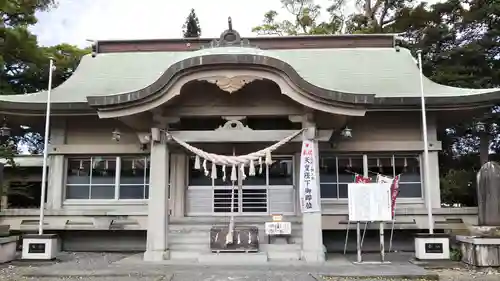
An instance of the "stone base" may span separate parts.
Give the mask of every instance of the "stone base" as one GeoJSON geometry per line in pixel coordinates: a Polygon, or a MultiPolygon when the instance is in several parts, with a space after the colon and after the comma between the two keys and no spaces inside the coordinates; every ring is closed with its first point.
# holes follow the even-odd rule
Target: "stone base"
{"type": "Polygon", "coordinates": [[[462,260],[463,262],[474,266],[483,267],[500,267],[500,237],[496,238],[486,237],[484,238],[472,236],[457,236],[456,239],[460,244],[461,248],[462,260]]]}
{"type": "Polygon", "coordinates": [[[169,260],[170,258],[170,254],[168,250],[164,250],[166,251],[146,251],[144,254],[144,261],[155,262],[166,260],[169,260]]]}
{"type": "Polygon", "coordinates": [[[15,259],[17,246],[18,237],[16,236],[11,236],[7,237],[0,237],[0,264],[9,262],[15,259]]]}
{"type": "Polygon", "coordinates": [[[198,262],[202,264],[209,264],[232,265],[239,265],[243,264],[248,265],[253,265],[266,264],[268,261],[268,256],[264,253],[236,253],[226,252],[224,253],[219,253],[201,254],[198,259],[198,262]]]}
{"type": "Polygon", "coordinates": [[[22,237],[23,244],[22,251],[22,259],[27,260],[51,260],[55,259],[59,251],[59,243],[57,235],[53,234],[44,234],[40,235],[36,234],[27,234],[22,237]]]}
{"type": "Polygon", "coordinates": [[[446,234],[427,234],[423,233],[421,234],[416,234],[415,239],[415,258],[419,260],[450,260],[450,255],[449,236],[446,234]]]}
{"type": "Polygon", "coordinates": [[[326,259],[324,250],[312,251],[307,251],[303,250],[302,253],[302,260],[303,260],[309,263],[320,263],[325,262],[326,259]]]}

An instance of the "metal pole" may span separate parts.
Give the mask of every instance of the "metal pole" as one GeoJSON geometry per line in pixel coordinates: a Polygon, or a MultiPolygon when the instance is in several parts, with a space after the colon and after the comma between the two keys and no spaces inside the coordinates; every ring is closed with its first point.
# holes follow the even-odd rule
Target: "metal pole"
{"type": "Polygon", "coordinates": [[[49,65],[49,77],[47,95],[46,114],[44,138],[43,162],[42,173],[41,193],[40,206],[39,227],[38,232],[39,236],[43,234],[44,218],[44,214],[46,191],[47,172],[48,148],[50,125],[51,99],[52,78],[53,70],[53,60],[51,57],[49,65]]]}
{"type": "Polygon", "coordinates": [[[391,227],[390,241],[389,246],[389,252],[393,251],[392,250],[393,235],[394,233],[395,219],[393,219],[391,227]]]}
{"type": "Polygon", "coordinates": [[[367,228],[368,222],[365,222],[365,224],[361,240],[361,248],[363,245],[365,236],[367,228]]]}
{"type": "Polygon", "coordinates": [[[346,230],[346,234],[344,246],[344,250],[343,254],[345,255],[346,253],[348,240],[350,227],[350,220],[348,220],[347,228],[346,230]]]}
{"type": "Polygon", "coordinates": [[[428,216],[428,220],[429,234],[433,234],[434,232],[433,218],[431,200],[430,192],[429,167],[429,153],[428,148],[427,125],[426,110],[425,99],[423,78],[422,55],[422,51],[418,50],[417,52],[419,68],[420,80],[421,100],[422,122],[422,131],[424,146],[424,177],[425,193],[426,201],[428,216]]]}
{"type": "Polygon", "coordinates": [[[361,245],[361,239],[360,226],[360,222],[357,222],[356,225],[357,244],[357,262],[360,263],[362,262],[361,245]]]}
{"type": "Polygon", "coordinates": [[[380,248],[381,262],[384,263],[385,261],[385,248],[384,231],[384,222],[380,222],[379,224],[380,242],[380,248]]]}

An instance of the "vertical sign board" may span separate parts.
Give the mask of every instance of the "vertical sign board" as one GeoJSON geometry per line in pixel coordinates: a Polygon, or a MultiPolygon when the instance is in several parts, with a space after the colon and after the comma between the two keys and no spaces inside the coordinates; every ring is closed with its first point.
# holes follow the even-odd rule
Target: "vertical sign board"
{"type": "Polygon", "coordinates": [[[392,220],[391,199],[390,183],[352,183],[348,185],[348,198],[349,220],[359,222],[390,221],[392,220]]]}
{"type": "Polygon", "coordinates": [[[300,164],[300,180],[299,184],[300,188],[300,195],[301,209],[303,213],[320,212],[319,195],[319,183],[317,178],[316,163],[319,159],[316,159],[317,154],[315,152],[316,148],[314,142],[310,140],[304,140],[302,144],[300,164]]]}

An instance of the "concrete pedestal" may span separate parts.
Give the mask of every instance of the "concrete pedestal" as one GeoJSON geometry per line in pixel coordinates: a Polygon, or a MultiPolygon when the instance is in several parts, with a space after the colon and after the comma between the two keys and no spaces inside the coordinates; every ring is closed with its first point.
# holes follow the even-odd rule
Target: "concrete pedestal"
{"type": "Polygon", "coordinates": [[[450,255],[449,236],[446,234],[427,234],[423,233],[415,235],[415,258],[419,260],[446,260],[450,259],[450,255]]]}
{"type": "Polygon", "coordinates": [[[484,238],[472,236],[457,236],[456,238],[460,245],[462,257],[462,262],[475,266],[482,267],[500,267],[500,237],[494,238],[490,238],[484,237],[484,238]]]}
{"type": "Polygon", "coordinates": [[[16,236],[8,236],[6,237],[0,237],[0,264],[9,262],[15,259],[18,237],[16,236]]]}
{"type": "Polygon", "coordinates": [[[29,260],[51,260],[55,259],[59,251],[59,246],[58,239],[57,235],[53,234],[44,234],[40,235],[36,234],[28,234],[23,236],[22,259],[29,260]]]}

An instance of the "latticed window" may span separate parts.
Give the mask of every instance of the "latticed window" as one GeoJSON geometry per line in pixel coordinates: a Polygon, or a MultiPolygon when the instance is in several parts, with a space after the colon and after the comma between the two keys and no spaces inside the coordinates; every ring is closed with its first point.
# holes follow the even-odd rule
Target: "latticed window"
{"type": "Polygon", "coordinates": [[[67,159],[66,199],[75,200],[115,200],[138,199],[147,199],[149,192],[149,158],[145,156],[128,156],[124,157],[110,156],[89,156],[85,157],[72,157],[67,159]]]}
{"type": "MultiPolygon", "coordinates": [[[[234,183],[234,191],[232,190],[233,184],[230,180],[231,167],[226,167],[226,181],[222,180],[224,173],[221,166],[217,166],[217,179],[213,180],[211,178],[204,175],[203,170],[198,170],[194,169],[194,157],[190,157],[189,168],[187,199],[187,209],[188,215],[198,215],[215,214],[226,215],[231,213],[231,201],[233,205],[233,212],[237,214],[261,214],[280,213],[284,214],[293,213],[295,209],[293,157],[289,156],[273,156],[273,164],[268,167],[263,165],[263,172],[254,176],[248,176],[249,170],[249,166],[245,167],[245,173],[246,177],[242,182],[242,186],[238,188],[238,181],[234,183]]],[[[258,173],[260,167],[258,163],[255,163],[255,169],[258,173]]],[[[208,165],[209,171],[212,165],[208,165]]]]}
{"type": "Polygon", "coordinates": [[[393,177],[400,174],[399,187],[399,198],[422,198],[422,182],[420,170],[420,156],[415,154],[367,154],[368,163],[365,168],[362,154],[353,155],[320,155],[320,175],[321,197],[327,199],[347,199],[347,185],[354,182],[354,174],[358,174],[363,175],[366,169],[370,177],[375,178],[378,173],[386,176],[393,177]]]}

